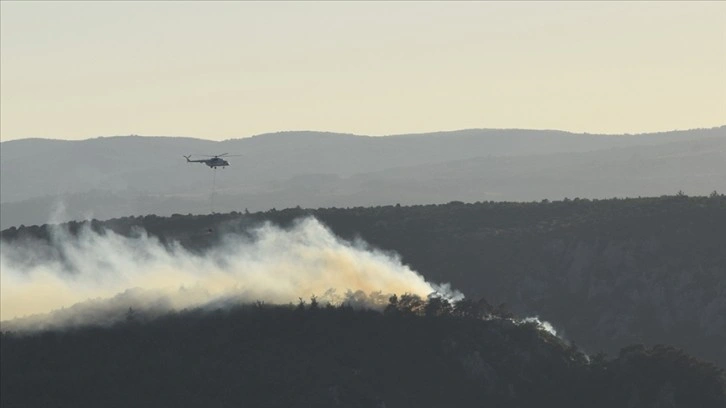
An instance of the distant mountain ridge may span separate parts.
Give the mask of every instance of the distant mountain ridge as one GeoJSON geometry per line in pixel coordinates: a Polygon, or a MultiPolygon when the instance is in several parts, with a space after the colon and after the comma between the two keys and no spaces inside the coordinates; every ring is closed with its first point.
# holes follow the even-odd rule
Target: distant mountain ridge
{"type": "Polygon", "coordinates": [[[369,205],[396,203],[417,204],[447,202],[455,199],[476,200],[520,200],[557,199],[566,196],[597,197],[670,194],[682,190],[690,194],[705,194],[725,187],[726,155],[723,150],[726,126],[716,128],[634,135],[603,135],[577,134],[559,131],[477,129],[445,132],[377,137],[321,132],[280,132],[218,142],[193,138],[126,136],[104,137],[79,141],[31,139],[9,141],[0,143],[0,227],[48,222],[59,202],[64,202],[70,219],[92,215],[99,217],[149,214],[168,215],[174,212],[195,213],[249,209],[254,210],[301,205],[311,207],[369,205]],[[610,159],[616,156],[619,163],[632,155],[635,164],[639,155],[647,160],[662,156],[655,147],[673,144],[669,156],[675,156],[673,149],[698,150],[705,154],[702,144],[708,143],[713,152],[705,163],[699,157],[663,159],[654,169],[677,169],[678,175],[658,176],[656,181],[624,176],[622,166],[607,166],[610,159]],[[213,177],[213,171],[201,165],[185,163],[181,155],[221,154],[226,152],[242,155],[230,160],[231,166],[213,177]],[[574,184],[566,177],[558,184],[563,170],[582,179],[574,184]],[[703,166],[709,163],[715,168],[704,178],[703,166]],[[215,209],[210,205],[213,186],[217,194],[215,209]],[[592,162],[599,162],[601,168],[593,174],[592,162]],[[693,181],[694,168],[699,170],[698,181],[693,181]],[[615,153],[610,149],[632,149],[615,153]],[[468,165],[470,175],[462,173],[468,165]],[[546,184],[538,180],[547,176],[546,184]]]}

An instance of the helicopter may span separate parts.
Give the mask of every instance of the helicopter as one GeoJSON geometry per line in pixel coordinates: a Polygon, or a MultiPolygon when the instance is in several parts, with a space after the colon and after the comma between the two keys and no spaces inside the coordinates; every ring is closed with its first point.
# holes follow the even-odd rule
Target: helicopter
{"type": "Polygon", "coordinates": [[[189,163],[203,163],[210,167],[210,168],[215,169],[219,167],[223,168],[230,165],[228,161],[221,158],[228,155],[228,153],[218,155],[210,156],[209,155],[210,159],[190,160],[191,155],[183,156],[189,163]]]}

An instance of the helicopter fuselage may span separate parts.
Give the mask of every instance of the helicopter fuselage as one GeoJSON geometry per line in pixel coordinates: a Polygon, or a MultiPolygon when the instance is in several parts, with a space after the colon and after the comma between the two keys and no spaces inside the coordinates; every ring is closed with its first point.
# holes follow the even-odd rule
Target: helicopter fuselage
{"type": "Polygon", "coordinates": [[[203,160],[202,162],[208,166],[212,168],[229,166],[229,162],[225,160],[220,158],[212,158],[214,159],[203,160]]]}
{"type": "Polygon", "coordinates": [[[218,167],[222,167],[223,168],[230,165],[228,161],[223,159],[219,157],[214,157],[210,159],[190,160],[188,156],[184,156],[187,160],[187,162],[194,163],[204,163],[209,167],[215,169],[218,167]]]}

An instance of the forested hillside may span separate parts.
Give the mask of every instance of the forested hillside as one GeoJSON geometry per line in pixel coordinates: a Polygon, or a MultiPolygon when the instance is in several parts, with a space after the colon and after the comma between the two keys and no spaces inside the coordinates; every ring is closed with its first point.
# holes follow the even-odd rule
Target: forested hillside
{"type": "Polygon", "coordinates": [[[610,357],[599,355],[588,358],[575,346],[564,343],[533,323],[524,323],[502,316],[484,302],[447,303],[436,298],[425,300],[406,296],[391,299],[384,313],[303,302],[296,306],[243,305],[228,309],[183,311],[150,321],[129,309],[125,322],[109,327],[94,327],[29,334],[2,333],[0,400],[3,407],[196,407],[200,406],[331,407],[470,407],[493,406],[522,407],[684,407],[719,408],[726,404],[726,376],[724,371],[670,346],[631,346],[610,357]]]}
{"type": "MultiPolygon", "coordinates": [[[[715,194],[709,197],[668,196],[656,198],[597,200],[574,200],[532,203],[451,203],[444,205],[274,210],[262,213],[232,213],[203,216],[177,215],[170,217],[131,217],[91,223],[95,230],[109,229],[126,235],[137,225],[166,242],[177,241],[198,252],[213,247],[225,234],[241,234],[265,220],[284,226],[301,217],[315,216],[343,238],[360,237],[373,246],[399,253],[404,261],[432,282],[448,282],[472,299],[484,298],[524,316],[537,315],[553,324],[560,333],[590,353],[605,352],[616,353],[620,348],[635,343],[676,345],[701,358],[726,367],[726,196],[715,194]]],[[[48,225],[4,230],[1,237],[7,241],[48,236],[48,225]]],[[[70,223],[67,227],[76,231],[83,223],[70,223]]]]}

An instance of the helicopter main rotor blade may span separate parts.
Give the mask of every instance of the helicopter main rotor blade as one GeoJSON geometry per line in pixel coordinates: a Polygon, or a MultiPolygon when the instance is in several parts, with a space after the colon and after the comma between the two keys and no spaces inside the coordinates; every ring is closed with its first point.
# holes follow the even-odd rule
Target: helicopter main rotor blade
{"type": "Polygon", "coordinates": [[[214,158],[227,157],[233,157],[242,156],[240,155],[231,155],[228,153],[222,153],[224,154],[216,155],[197,155],[195,156],[208,157],[214,158]]]}

